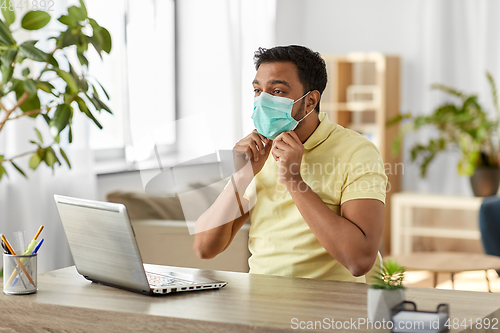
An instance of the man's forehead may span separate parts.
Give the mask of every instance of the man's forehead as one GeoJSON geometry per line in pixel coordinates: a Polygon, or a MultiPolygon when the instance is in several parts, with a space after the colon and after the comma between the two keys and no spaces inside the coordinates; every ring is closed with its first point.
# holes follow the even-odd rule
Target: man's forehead
{"type": "Polygon", "coordinates": [[[274,84],[281,83],[287,85],[294,85],[300,82],[297,69],[295,65],[291,62],[271,62],[261,64],[258,69],[255,78],[254,83],[263,84],[274,84]]]}

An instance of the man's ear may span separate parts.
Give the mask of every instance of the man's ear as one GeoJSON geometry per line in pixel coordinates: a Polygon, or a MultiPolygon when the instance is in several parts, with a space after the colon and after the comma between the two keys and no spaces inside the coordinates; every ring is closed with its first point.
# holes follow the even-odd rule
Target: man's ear
{"type": "Polygon", "coordinates": [[[313,90],[308,96],[306,104],[306,110],[310,111],[315,108],[319,102],[321,96],[318,90],[313,90]]]}

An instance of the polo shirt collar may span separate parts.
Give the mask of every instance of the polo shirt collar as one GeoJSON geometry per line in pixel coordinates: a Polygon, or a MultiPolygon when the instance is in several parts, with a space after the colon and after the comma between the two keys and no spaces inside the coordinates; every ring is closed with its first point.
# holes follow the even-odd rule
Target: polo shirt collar
{"type": "Polygon", "coordinates": [[[329,121],[327,114],[324,112],[320,112],[318,116],[320,123],[312,135],[308,138],[304,144],[304,148],[308,150],[313,149],[327,139],[331,133],[335,130],[335,125],[329,121]]]}

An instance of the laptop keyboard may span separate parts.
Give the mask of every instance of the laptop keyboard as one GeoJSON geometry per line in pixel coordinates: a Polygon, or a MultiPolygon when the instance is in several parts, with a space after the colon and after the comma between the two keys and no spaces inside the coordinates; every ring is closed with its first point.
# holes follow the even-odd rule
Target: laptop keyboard
{"type": "Polygon", "coordinates": [[[183,285],[191,285],[196,284],[195,282],[181,279],[165,275],[158,274],[150,272],[146,272],[146,274],[149,284],[153,286],[158,286],[163,287],[161,286],[183,285]]]}

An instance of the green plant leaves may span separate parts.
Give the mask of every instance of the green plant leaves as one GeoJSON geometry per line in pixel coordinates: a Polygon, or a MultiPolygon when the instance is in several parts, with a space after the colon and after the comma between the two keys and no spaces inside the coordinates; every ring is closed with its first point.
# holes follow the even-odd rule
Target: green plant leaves
{"type": "Polygon", "coordinates": [[[101,84],[100,82],[96,80],[97,84],[98,83],[105,95],[108,100],[110,99],[109,95],[105,89],[101,84]]]}
{"type": "Polygon", "coordinates": [[[70,105],[66,104],[61,104],[57,106],[56,111],[53,117],[50,122],[50,127],[51,135],[54,137],[58,135],[68,124],[69,120],[71,116],[72,109],[70,105]]]}
{"type": "Polygon", "coordinates": [[[99,32],[101,39],[101,46],[103,51],[109,54],[111,50],[112,46],[112,41],[111,36],[108,30],[102,27],[101,28],[99,31],[99,32]]]}
{"type": "Polygon", "coordinates": [[[5,20],[6,25],[9,26],[14,22],[16,17],[15,12],[14,10],[9,10],[9,6],[0,6],[2,13],[3,16],[5,20]]]}
{"type": "Polygon", "coordinates": [[[77,26],[78,23],[75,21],[70,17],[66,15],[62,15],[62,16],[58,18],[58,21],[68,26],[73,27],[77,26]]]}
{"type": "Polygon", "coordinates": [[[7,49],[1,53],[1,57],[2,65],[5,66],[12,66],[13,63],[16,58],[18,51],[18,49],[16,48],[9,48],[7,49]]]}
{"type": "MultiPolygon", "coordinates": [[[[41,109],[41,105],[40,100],[37,95],[37,94],[33,95],[29,95],[29,96],[20,106],[21,110],[25,112],[33,110],[36,110],[41,109]]],[[[16,99],[17,97],[18,101],[25,92],[24,85],[21,80],[14,80],[15,88],[14,88],[16,95],[16,99]]],[[[37,117],[37,113],[36,115],[33,115],[33,117],[37,117]]]]}
{"type": "Polygon", "coordinates": [[[78,87],[72,75],[69,73],[60,69],[59,69],[56,71],[59,76],[60,77],[67,83],[69,90],[70,93],[72,94],[76,94],[78,91],[78,87]]]}
{"type": "Polygon", "coordinates": [[[99,53],[103,51],[109,54],[111,50],[112,46],[112,41],[111,36],[108,30],[101,26],[93,19],[89,19],[90,24],[93,30],[93,35],[89,40],[99,53]]]}
{"type": "Polygon", "coordinates": [[[4,21],[0,20],[0,42],[1,42],[9,46],[14,45],[15,43],[10,30],[8,26],[6,25],[4,21]]]}
{"type": "Polygon", "coordinates": [[[462,99],[466,97],[467,96],[463,93],[451,87],[441,84],[433,84],[432,86],[431,84],[431,89],[440,90],[451,95],[453,95],[462,99]]]}
{"type": "Polygon", "coordinates": [[[24,88],[28,93],[32,95],[36,95],[38,90],[36,86],[35,81],[32,79],[29,78],[24,81],[24,88]]]}
{"type": "Polygon", "coordinates": [[[31,156],[29,163],[29,167],[33,170],[34,170],[38,167],[42,160],[42,159],[38,152],[31,156]]]}
{"type": "Polygon", "coordinates": [[[54,95],[54,96],[58,96],[53,91],[55,88],[51,83],[43,81],[36,81],[35,80],[36,88],[41,90],[47,93],[50,93],[54,95]]]}
{"type": "Polygon", "coordinates": [[[405,270],[403,266],[399,265],[396,261],[392,259],[388,259],[382,263],[382,266],[378,266],[379,271],[372,277],[378,282],[370,287],[376,289],[386,289],[388,290],[401,289],[405,287],[402,285],[404,278],[404,274],[405,270]]]}
{"type": "Polygon", "coordinates": [[[27,176],[23,170],[15,163],[12,161],[11,160],[11,165],[20,173],[26,178],[27,178],[27,176]]]}
{"type": "Polygon", "coordinates": [[[19,48],[24,55],[28,58],[35,61],[42,62],[47,62],[49,59],[49,55],[41,50],[35,47],[34,44],[38,41],[27,41],[25,42],[19,46],[19,48]]]}
{"type": "Polygon", "coordinates": [[[0,181],[4,175],[7,176],[8,176],[8,174],[6,170],[2,164],[0,164],[0,181]]]}
{"type": "Polygon", "coordinates": [[[80,2],[81,12],[86,18],[88,14],[87,11],[86,6],[83,0],[78,1],[80,2]]]}
{"type": "Polygon", "coordinates": [[[48,24],[50,22],[51,18],[50,14],[44,11],[29,11],[23,18],[21,24],[22,27],[27,30],[38,30],[42,28],[48,24]]]}
{"type": "Polygon", "coordinates": [[[81,97],[77,96],[75,99],[81,112],[82,112],[95,123],[98,128],[100,129],[104,128],[102,126],[89,109],[84,101],[81,97]]]}
{"type": "Polygon", "coordinates": [[[61,164],[52,147],[48,147],[45,151],[45,155],[43,161],[44,159],[45,163],[53,169],[54,168],[54,164],[57,163],[61,164]]]}
{"type": "Polygon", "coordinates": [[[11,80],[13,73],[14,68],[12,66],[16,58],[17,52],[18,54],[18,49],[16,48],[9,48],[2,52],[1,57],[1,65],[0,67],[2,75],[2,83],[5,84],[11,80]]]}
{"type": "MultiPolygon", "coordinates": [[[[0,96],[13,92],[18,101],[23,98],[20,108],[23,112],[30,112],[29,116],[34,118],[41,114],[45,121],[41,126],[49,126],[51,136],[42,136],[42,127],[34,128],[36,138],[30,141],[37,149],[29,158],[29,168],[34,170],[43,162],[52,169],[64,159],[70,169],[72,166],[66,152],[60,147],[62,131],[68,127],[67,138],[70,144],[73,138],[72,128],[73,108],[76,107],[101,130],[102,126],[96,118],[96,111],[111,111],[104,101],[104,94],[109,101],[109,95],[99,82],[87,80],[85,65],[90,66],[86,55],[91,43],[102,58],[102,52],[111,53],[112,41],[109,31],[90,18],[83,0],[79,0],[79,6],[68,7],[68,13],[59,17],[58,21],[63,24],[66,29],[56,36],[47,38],[56,40],[56,47],[50,54],[37,47],[38,40],[30,40],[17,44],[9,28],[16,19],[16,12],[8,10],[8,6],[0,6],[4,20],[0,20],[0,68],[4,90],[0,91],[0,96]],[[75,48],[78,61],[83,67],[81,72],[65,57],[57,61],[54,56],[54,52],[58,52],[56,56],[63,53],[75,55],[75,48]],[[25,61],[34,61],[42,63],[43,68],[39,76],[30,74],[30,65],[19,65],[25,61]],[[54,95],[42,104],[38,95],[39,91],[54,95]],[[58,77],[64,81],[65,92],[56,89],[52,82],[60,81],[58,77]],[[75,45],[61,52],[56,50],[75,45]],[[101,89],[97,88],[98,83],[101,89]],[[71,103],[76,102],[77,106],[71,103]]],[[[51,15],[44,11],[35,10],[27,13],[19,20],[22,28],[30,31],[44,28],[50,23],[51,15]]],[[[14,162],[5,159],[0,154],[0,178],[6,175],[11,162],[13,168],[26,178],[24,170],[14,162]]],[[[41,93],[40,97],[48,97],[48,95],[41,93]]]]}
{"type": "Polygon", "coordinates": [[[85,57],[83,53],[77,52],[77,56],[81,65],[84,66],[84,65],[88,67],[89,65],[88,59],[85,57]]]}
{"type": "MultiPolygon", "coordinates": [[[[498,95],[493,78],[487,71],[486,75],[489,82],[496,111],[495,119],[490,119],[487,113],[478,101],[478,96],[474,94],[467,94],[445,85],[439,84],[432,85],[432,89],[437,89],[459,99],[458,103],[445,103],[439,106],[430,114],[426,116],[411,117],[414,121],[411,127],[401,128],[393,143],[393,152],[398,151],[403,137],[410,131],[419,129],[425,126],[432,125],[438,130],[438,137],[429,140],[427,144],[416,144],[411,149],[411,160],[420,163],[420,175],[424,178],[431,162],[439,152],[452,148],[460,150],[461,155],[457,168],[459,174],[472,175],[477,167],[482,165],[493,166],[500,165],[497,157],[500,153],[500,142],[493,143],[493,139],[498,140],[500,120],[500,112],[498,104],[498,95]]],[[[387,126],[395,124],[403,117],[400,115],[388,121],[387,126]]]]}
{"type": "Polygon", "coordinates": [[[58,45],[62,48],[72,45],[78,44],[80,40],[79,34],[73,33],[71,29],[68,29],[68,30],[62,33],[60,39],[58,39],[58,45]]]}
{"type": "Polygon", "coordinates": [[[6,66],[2,65],[1,67],[2,79],[2,84],[5,84],[11,80],[13,74],[14,68],[11,66],[6,66]]]}
{"type": "Polygon", "coordinates": [[[86,18],[87,20],[87,12],[85,7],[79,7],[73,6],[68,9],[68,14],[70,18],[76,21],[84,21],[86,18]]]}
{"type": "Polygon", "coordinates": [[[67,164],[70,169],[71,169],[71,164],[65,152],[62,148],[60,148],[60,152],[62,157],[63,157],[67,164]]]}
{"type": "Polygon", "coordinates": [[[43,138],[41,134],[37,128],[34,128],[35,131],[38,139],[39,139],[40,143],[44,144],[43,143],[43,138]]]}

